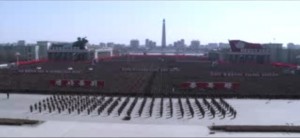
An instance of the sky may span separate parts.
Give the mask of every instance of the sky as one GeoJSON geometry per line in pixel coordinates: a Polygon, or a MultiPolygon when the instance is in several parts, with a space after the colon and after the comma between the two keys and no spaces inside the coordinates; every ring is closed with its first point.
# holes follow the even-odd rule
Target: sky
{"type": "Polygon", "coordinates": [[[90,43],[95,44],[102,42],[109,42],[120,43],[128,45],[131,39],[138,39],[143,46],[147,38],[154,41],[161,46],[162,20],[166,19],[166,38],[167,44],[173,44],[174,41],[184,39],[186,44],[190,44],[190,40],[199,40],[202,44],[223,42],[228,43],[229,39],[238,39],[258,43],[282,43],[285,45],[290,42],[300,45],[300,20],[299,16],[300,10],[300,1],[0,1],[0,43],[15,42],[19,40],[24,40],[29,43],[34,43],[41,40],[60,41],[66,41],[70,42],[75,41],[79,36],[84,37],[86,36],[90,43]]]}

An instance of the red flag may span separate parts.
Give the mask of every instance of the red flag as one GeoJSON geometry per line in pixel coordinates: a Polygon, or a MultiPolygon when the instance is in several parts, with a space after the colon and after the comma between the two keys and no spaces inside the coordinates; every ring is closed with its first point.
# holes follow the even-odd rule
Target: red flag
{"type": "Polygon", "coordinates": [[[89,80],[84,80],[84,86],[87,87],[91,87],[91,81],[89,80]]]}
{"type": "Polygon", "coordinates": [[[239,40],[229,40],[229,42],[232,52],[240,52],[242,48],[243,49],[262,49],[262,45],[258,43],[251,43],[239,40]]]}
{"type": "Polygon", "coordinates": [[[98,79],[97,84],[97,85],[99,88],[103,88],[104,86],[104,81],[99,81],[98,79]]]}
{"type": "Polygon", "coordinates": [[[214,89],[220,90],[225,89],[225,83],[223,82],[215,82],[214,85],[214,89]]]}
{"type": "Polygon", "coordinates": [[[80,80],[73,80],[74,84],[73,86],[76,87],[80,87],[80,80]]]}
{"type": "Polygon", "coordinates": [[[240,83],[235,82],[233,83],[232,84],[232,89],[235,90],[239,89],[240,85],[240,83]]]}
{"type": "Polygon", "coordinates": [[[68,80],[62,80],[61,83],[62,86],[67,86],[68,84],[68,80]]]}
{"type": "Polygon", "coordinates": [[[50,86],[55,86],[56,81],[54,80],[50,80],[50,82],[49,80],[50,86]]]}
{"type": "Polygon", "coordinates": [[[197,82],[197,88],[202,89],[207,89],[208,87],[208,83],[204,82],[197,82]]]}

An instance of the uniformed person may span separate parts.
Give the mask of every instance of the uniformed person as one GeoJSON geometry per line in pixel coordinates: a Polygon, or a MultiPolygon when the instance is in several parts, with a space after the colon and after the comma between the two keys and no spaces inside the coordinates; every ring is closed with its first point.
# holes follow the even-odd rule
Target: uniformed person
{"type": "Polygon", "coordinates": [[[30,107],[30,112],[33,112],[33,108],[31,104],[30,107]]]}

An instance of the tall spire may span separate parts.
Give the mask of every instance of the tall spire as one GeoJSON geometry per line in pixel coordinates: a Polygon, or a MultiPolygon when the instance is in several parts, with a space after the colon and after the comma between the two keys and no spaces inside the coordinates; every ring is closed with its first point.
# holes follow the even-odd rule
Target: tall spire
{"type": "Polygon", "coordinates": [[[166,38],[165,25],[165,19],[163,19],[163,23],[162,34],[162,48],[165,48],[166,46],[166,38]]]}

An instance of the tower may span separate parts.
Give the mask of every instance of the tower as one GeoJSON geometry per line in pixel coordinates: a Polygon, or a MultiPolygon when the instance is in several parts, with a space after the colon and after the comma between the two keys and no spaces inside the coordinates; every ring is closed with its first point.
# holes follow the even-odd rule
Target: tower
{"type": "Polygon", "coordinates": [[[163,19],[163,23],[162,34],[162,48],[165,48],[166,46],[166,39],[165,26],[165,19],[163,19]]]}

